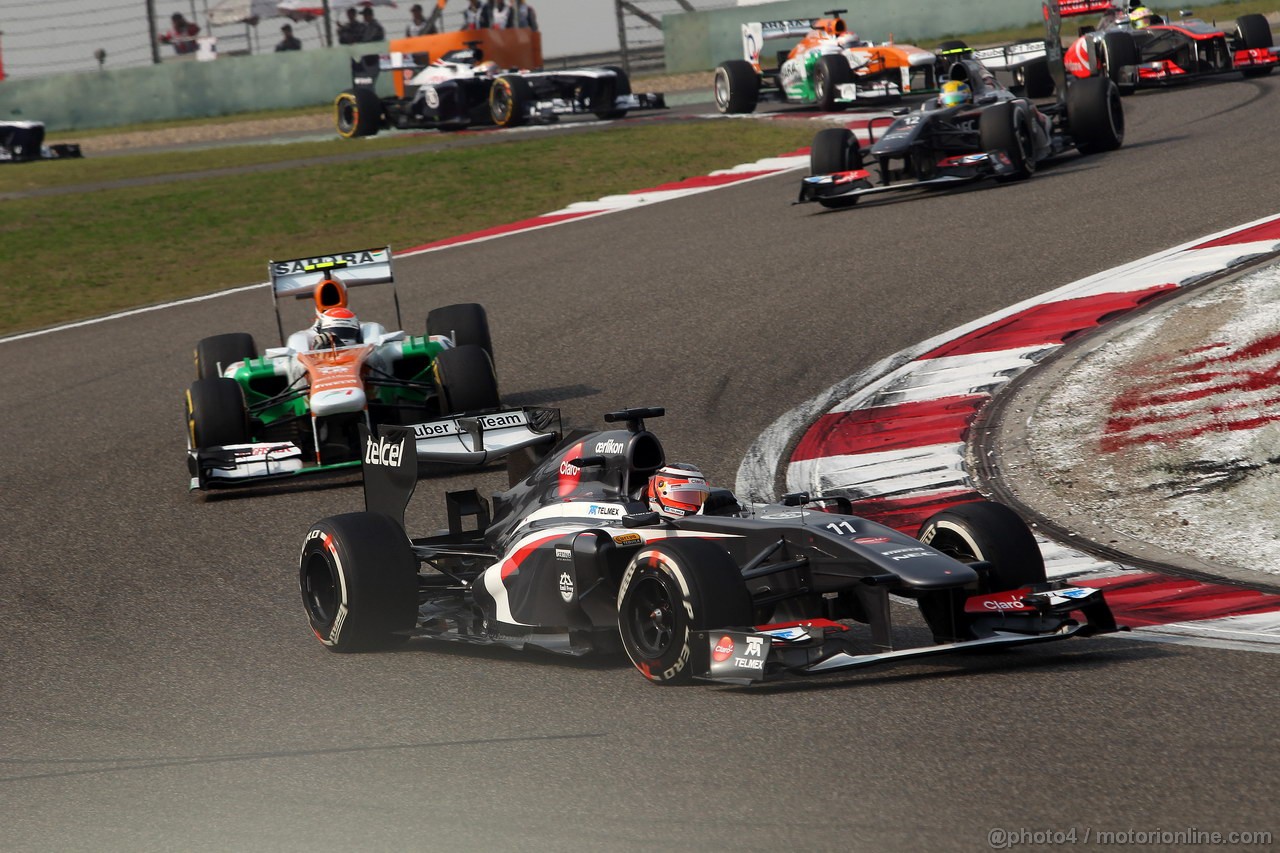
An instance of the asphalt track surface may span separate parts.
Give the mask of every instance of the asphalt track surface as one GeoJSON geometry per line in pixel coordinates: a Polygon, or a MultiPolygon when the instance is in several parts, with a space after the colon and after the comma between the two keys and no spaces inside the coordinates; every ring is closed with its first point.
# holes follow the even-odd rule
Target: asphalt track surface
{"type": "MultiPolygon", "coordinates": [[[[1277,665],[1273,655],[1132,641],[1120,635],[759,688],[655,689],[624,663],[422,645],[380,655],[329,655],[308,631],[298,598],[294,560],[313,519],[360,508],[360,489],[346,484],[202,501],[186,494],[180,402],[198,337],[240,329],[273,344],[269,295],[259,290],[1,345],[9,367],[0,378],[0,501],[4,534],[0,542],[0,850],[544,850],[987,849],[990,829],[1277,831],[1277,665]]],[[[1114,155],[1067,159],[1024,183],[839,210],[792,206],[798,173],[397,262],[406,325],[414,329],[433,305],[477,299],[490,311],[503,394],[512,402],[556,404],[578,426],[622,405],[665,405],[670,415],[652,423],[673,459],[696,461],[718,482],[730,484],[744,451],[776,417],[864,366],[946,329],[1102,269],[1276,211],[1275,130],[1280,115],[1280,78],[1226,82],[1126,99],[1128,144],[1114,155]]],[[[442,489],[502,484],[495,473],[423,481],[409,515],[416,533],[443,525],[442,489]]],[[[362,314],[388,313],[366,300],[362,314]]]]}

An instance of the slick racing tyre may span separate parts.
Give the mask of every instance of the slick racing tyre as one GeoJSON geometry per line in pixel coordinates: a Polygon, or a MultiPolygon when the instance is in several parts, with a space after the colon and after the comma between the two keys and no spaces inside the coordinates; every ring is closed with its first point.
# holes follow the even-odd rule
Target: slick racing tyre
{"type": "Polygon", "coordinates": [[[747,114],[755,111],[759,99],[760,77],[752,64],[744,60],[729,60],[717,66],[714,73],[714,96],[718,111],[723,114],[747,114]]]}
{"type": "MultiPolygon", "coordinates": [[[[811,145],[810,162],[810,172],[814,175],[823,175],[855,170],[863,168],[861,155],[856,137],[850,130],[843,128],[828,128],[817,133],[811,145]]],[[[857,195],[832,198],[818,198],[819,203],[824,207],[834,209],[851,207],[859,201],[857,195]]]]}
{"type": "Polygon", "coordinates": [[[352,138],[376,135],[380,129],[382,117],[382,103],[374,90],[362,86],[339,93],[334,103],[336,128],[339,135],[345,138],[352,138]]]}
{"type": "Polygon", "coordinates": [[[491,360],[484,349],[475,345],[466,345],[439,352],[433,363],[433,374],[442,415],[498,408],[500,404],[496,381],[491,360]]]}
{"type": "Polygon", "coordinates": [[[253,337],[246,333],[229,333],[201,339],[196,345],[194,356],[197,379],[209,379],[221,377],[228,366],[234,363],[256,357],[257,351],[253,337]]]}
{"type": "Polygon", "coordinates": [[[1118,89],[1106,76],[1077,79],[1067,91],[1067,113],[1070,132],[1077,149],[1084,154],[1100,153],[1117,149],[1123,144],[1125,129],[1124,111],[1118,89]]]}
{"type": "Polygon", "coordinates": [[[405,533],[395,521],[383,514],[361,512],[328,517],[314,524],[305,539],[299,562],[300,592],[311,629],[324,645],[334,652],[370,651],[393,646],[405,640],[404,633],[415,627],[418,607],[417,565],[405,533]]]}
{"type": "Polygon", "coordinates": [[[232,379],[218,378],[196,379],[190,387],[186,396],[186,413],[190,448],[197,449],[249,443],[250,435],[247,412],[243,393],[238,383],[232,379]]]}
{"type": "Polygon", "coordinates": [[[617,120],[625,117],[628,111],[624,109],[618,109],[615,105],[617,97],[631,95],[632,91],[629,78],[624,69],[616,66],[604,66],[605,69],[614,72],[614,78],[611,85],[606,81],[601,81],[601,103],[598,109],[593,109],[594,114],[601,120],[617,120]]]}
{"type": "Polygon", "coordinates": [[[1097,45],[1098,72],[1115,83],[1121,95],[1129,95],[1136,91],[1136,78],[1131,77],[1126,81],[1124,71],[1126,67],[1136,66],[1139,61],[1139,54],[1132,36],[1125,32],[1112,31],[1104,33],[1102,40],[1097,45]]]}
{"type": "Polygon", "coordinates": [[[479,346],[487,352],[492,360],[493,352],[490,332],[486,313],[481,305],[474,303],[463,303],[432,309],[428,314],[426,322],[426,332],[428,336],[439,335],[449,337],[456,346],[474,345],[479,346]]]}
{"type": "Polygon", "coordinates": [[[492,120],[495,125],[506,128],[519,126],[525,123],[534,99],[533,89],[526,79],[514,75],[505,75],[497,78],[491,86],[488,100],[492,120]]]}
{"type": "Polygon", "coordinates": [[[819,108],[825,111],[836,111],[845,109],[848,104],[838,102],[839,93],[838,86],[853,82],[853,72],[846,58],[838,53],[820,56],[814,70],[813,86],[815,99],[819,108]]]}
{"type": "Polygon", "coordinates": [[[668,539],[640,549],[628,564],[620,584],[617,606],[620,638],[627,655],[644,676],[654,683],[666,685],[688,683],[694,676],[691,666],[693,631],[748,626],[752,623],[752,603],[738,566],[724,550],[709,541],[696,539],[668,539]]]}
{"type": "Polygon", "coordinates": [[[979,501],[957,505],[935,514],[921,526],[917,539],[963,563],[988,562],[990,566],[982,592],[989,593],[1017,589],[1046,581],[1043,558],[1034,537],[1025,522],[1007,506],[994,502],[979,501]]]}
{"type": "Polygon", "coordinates": [[[1035,145],[1030,116],[1027,110],[1012,102],[1004,102],[992,106],[982,113],[979,122],[980,146],[983,151],[1001,150],[1007,154],[1013,170],[1011,174],[1000,176],[997,180],[1006,181],[1023,180],[1034,174],[1036,167],[1035,145]]]}
{"type": "MultiPolygon", "coordinates": [[[[1270,26],[1265,16],[1258,14],[1250,14],[1237,18],[1236,38],[1237,46],[1244,49],[1263,49],[1273,47],[1274,41],[1270,26]]],[[[1242,68],[1241,72],[1244,77],[1258,77],[1270,74],[1274,68],[1273,64],[1259,67],[1250,67],[1242,68]]]]}

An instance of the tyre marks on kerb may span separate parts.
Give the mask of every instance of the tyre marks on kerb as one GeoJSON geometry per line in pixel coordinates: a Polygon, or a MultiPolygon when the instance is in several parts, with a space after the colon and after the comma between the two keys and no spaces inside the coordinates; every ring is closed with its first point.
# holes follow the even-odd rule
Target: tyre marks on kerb
{"type": "MultiPolygon", "coordinates": [[[[845,494],[854,501],[856,512],[911,533],[931,514],[952,504],[980,498],[967,466],[965,436],[979,409],[1019,374],[1036,366],[1073,336],[1132,311],[1154,297],[1280,249],[1280,215],[1197,240],[1084,279],[943,334],[896,354],[784,415],[756,441],[740,467],[737,485],[740,494],[770,496],[780,490],[845,494]]],[[[1079,583],[1106,587],[1118,618],[1165,639],[1280,651],[1280,597],[1221,585],[1165,577],[1098,560],[1062,544],[1041,539],[1050,578],[1071,576],[1079,583]]],[[[1233,367],[1237,381],[1271,384],[1271,372],[1233,367]]],[[[1263,338],[1250,352],[1272,352],[1275,341],[1263,338]]],[[[1221,352],[1213,348],[1201,356],[1205,367],[1221,352]]]]}

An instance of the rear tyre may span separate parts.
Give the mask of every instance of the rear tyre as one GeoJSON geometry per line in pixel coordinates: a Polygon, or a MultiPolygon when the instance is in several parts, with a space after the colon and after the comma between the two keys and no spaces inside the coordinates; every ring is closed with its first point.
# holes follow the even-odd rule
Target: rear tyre
{"type": "Polygon", "coordinates": [[[629,563],[620,584],[617,604],[619,631],[624,650],[637,669],[653,683],[667,685],[688,683],[694,677],[690,664],[694,631],[749,626],[752,622],[751,599],[738,566],[724,550],[708,541],[695,539],[669,539],[640,549],[629,563]]]}
{"type": "Polygon", "coordinates": [[[1138,65],[1139,59],[1138,50],[1131,36],[1125,32],[1111,31],[1104,33],[1102,41],[1098,45],[1098,53],[1099,73],[1108,78],[1116,85],[1121,95],[1129,95],[1136,91],[1136,78],[1125,79],[1124,68],[1138,65]]]}
{"type": "Polygon", "coordinates": [[[324,645],[334,652],[369,651],[394,646],[406,640],[402,633],[414,628],[417,615],[417,564],[404,531],[387,515],[359,512],[330,517],[315,523],[307,536],[299,559],[299,584],[304,607],[311,628],[324,645]]]}
{"type": "Polygon", "coordinates": [[[1008,156],[1014,171],[1010,174],[997,178],[1003,181],[1023,180],[1034,174],[1036,166],[1033,134],[1028,112],[1012,102],[1006,102],[992,106],[981,114],[979,123],[980,143],[982,151],[1003,150],[1008,156]]]}
{"type": "Polygon", "coordinates": [[[198,379],[190,386],[186,396],[186,410],[190,447],[196,449],[248,443],[250,439],[247,411],[243,393],[238,383],[231,379],[219,378],[198,379]]]}
{"type": "Polygon", "coordinates": [[[376,135],[380,129],[382,118],[382,106],[380,98],[373,89],[358,87],[339,94],[334,103],[336,129],[339,135],[345,138],[352,138],[376,135]]]}
{"type": "Polygon", "coordinates": [[[843,55],[834,54],[820,56],[814,70],[814,78],[813,83],[815,99],[819,108],[825,111],[843,110],[847,104],[836,101],[839,95],[838,86],[853,82],[853,73],[848,61],[843,55]]]}
{"type": "Polygon", "coordinates": [[[759,99],[760,77],[753,65],[745,60],[732,60],[721,63],[714,71],[714,95],[718,111],[723,114],[747,114],[755,111],[759,99]]]}
{"type": "Polygon", "coordinates": [[[1019,589],[1028,585],[1044,583],[1046,579],[1043,558],[1034,537],[1025,522],[1006,505],[988,501],[979,501],[958,505],[935,514],[921,526],[917,539],[963,563],[986,561],[991,565],[981,591],[988,593],[1019,589]]]}
{"type": "MultiPolygon", "coordinates": [[[[1259,14],[1250,14],[1237,18],[1236,40],[1240,47],[1248,49],[1263,49],[1272,47],[1274,43],[1273,35],[1266,17],[1259,14]]],[[[1259,67],[1248,67],[1240,70],[1244,77],[1259,77],[1269,75],[1275,66],[1268,65],[1259,67]]]]}
{"type": "Polygon", "coordinates": [[[247,333],[230,333],[203,338],[197,343],[194,354],[197,379],[207,379],[220,378],[227,367],[234,363],[256,357],[257,351],[253,337],[247,333]]]}
{"type": "Polygon", "coordinates": [[[605,69],[614,72],[614,78],[612,88],[606,84],[601,85],[606,94],[612,90],[612,97],[607,104],[602,104],[600,109],[593,110],[596,117],[602,120],[615,120],[623,118],[627,115],[628,110],[615,108],[613,100],[620,96],[626,96],[632,94],[630,80],[624,69],[616,66],[605,66],[605,69]]]}
{"type": "Polygon", "coordinates": [[[474,345],[483,348],[492,360],[493,352],[490,331],[485,310],[481,305],[474,303],[463,303],[432,309],[428,314],[426,322],[426,331],[428,336],[441,335],[449,337],[456,346],[474,345]]]}
{"type": "Polygon", "coordinates": [[[442,415],[497,408],[500,404],[495,375],[488,355],[483,348],[472,344],[441,351],[433,361],[433,374],[442,415]]]}
{"type": "MultiPolygon", "coordinates": [[[[862,169],[861,155],[856,138],[852,132],[843,128],[830,128],[817,132],[811,146],[810,161],[810,174],[819,175],[862,169]]],[[[856,204],[858,200],[857,196],[818,199],[822,206],[831,209],[847,208],[856,204]]]]}
{"type": "Polygon", "coordinates": [[[527,80],[515,75],[499,76],[493,83],[488,98],[491,117],[495,125],[506,128],[520,126],[526,122],[530,107],[534,99],[532,87],[527,80]]]}
{"type": "Polygon", "coordinates": [[[1099,153],[1118,149],[1123,143],[1125,128],[1124,112],[1119,91],[1107,77],[1092,77],[1076,80],[1067,92],[1067,113],[1070,132],[1077,148],[1083,154],[1099,153]]]}

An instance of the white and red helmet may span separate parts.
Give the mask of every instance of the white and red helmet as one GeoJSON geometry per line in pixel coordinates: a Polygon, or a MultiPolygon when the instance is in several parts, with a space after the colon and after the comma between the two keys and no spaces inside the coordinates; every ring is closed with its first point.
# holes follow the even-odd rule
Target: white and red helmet
{"type": "Polygon", "coordinates": [[[660,468],[649,480],[646,495],[651,510],[669,518],[679,518],[697,513],[703,505],[710,491],[707,481],[699,469],[687,463],[673,463],[660,468]]]}
{"type": "Polygon", "coordinates": [[[361,342],[361,330],[359,320],[353,312],[345,307],[333,307],[325,310],[319,317],[316,324],[316,348],[350,346],[361,342]]]}

